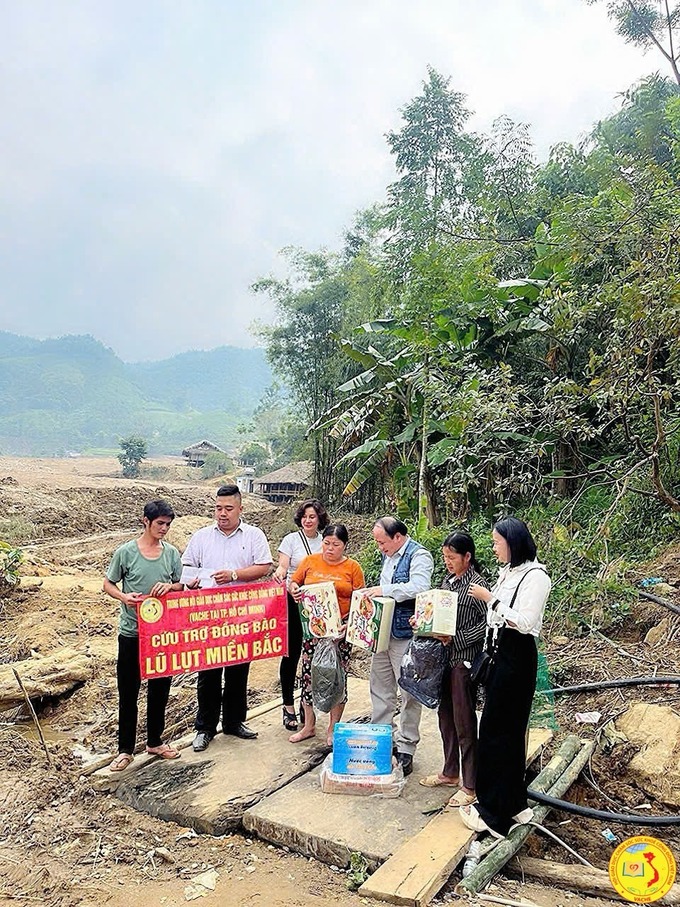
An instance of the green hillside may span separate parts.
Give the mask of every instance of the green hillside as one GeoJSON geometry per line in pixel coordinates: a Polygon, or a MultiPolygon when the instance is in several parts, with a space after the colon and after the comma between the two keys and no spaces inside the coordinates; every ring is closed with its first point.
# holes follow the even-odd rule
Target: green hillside
{"type": "Polygon", "coordinates": [[[190,351],[159,362],[127,364],[92,336],[68,336],[45,342],[0,331],[0,454],[50,455],[93,448],[116,448],[120,437],[134,432],[146,437],[151,453],[176,453],[188,444],[206,436],[219,445],[227,445],[234,438],[236,426],[250,416],[272,378],[262,350],[223,347],[208,351],[190,351]]]}

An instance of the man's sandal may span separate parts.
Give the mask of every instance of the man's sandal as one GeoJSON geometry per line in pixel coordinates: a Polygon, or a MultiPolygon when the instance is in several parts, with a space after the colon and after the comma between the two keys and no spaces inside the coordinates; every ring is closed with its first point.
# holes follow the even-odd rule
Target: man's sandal
{"type": "Polygon", "coordinates": [[[162,758],[160,759],[172,760],[180,757],[180,752],[167,744],[162,744],[157,747],[146,747],[146,753],[155,756],[162,758]]]}
{"type": "Polygon", "coordinates": [[[134,760],[134,755],[125,753],[120,753],[111,763],[109,766],[109,770],[113,772],[120,772],[129,767],[134,760]]]}

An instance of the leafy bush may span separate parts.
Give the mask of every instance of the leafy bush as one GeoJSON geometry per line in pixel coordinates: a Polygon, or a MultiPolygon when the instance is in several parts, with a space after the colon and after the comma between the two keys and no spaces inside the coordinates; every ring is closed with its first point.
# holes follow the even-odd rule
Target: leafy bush
{"type": "Polygon", "coordinates": [[[206,455],[205,460],[201,468],[201,478],[205,479],[209,479],[227,474],[231,474],[233,470],[233,462],[227,455],[219,452],[211,452],[206,455]]]}
{"type": "Polygon", "coordinates": [[[23,558],[23,555],[20,549],[13,547],[4,541],[0,541],[0,595],[6,594],[8,590],[17,585],[19,581],[19,567],[23,558]]]}
{"type": "Polygon", "coordinates": [[[120,440],[121,453],[116,456],[123,468],[123,476],[129,478],[135,478],[139,476],[141,462],[148,455],[146,442],[142,437],[132,435],[128,437],[120,440]]]}

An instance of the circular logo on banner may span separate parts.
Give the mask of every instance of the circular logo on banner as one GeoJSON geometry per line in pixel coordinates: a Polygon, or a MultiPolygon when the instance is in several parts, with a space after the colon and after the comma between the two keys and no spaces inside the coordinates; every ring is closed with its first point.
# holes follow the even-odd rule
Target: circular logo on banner
{"type": "Polygon", "coordinates": [[[147,623],[155,623],[162,617],[163,611],[163,605],[160,600],[154,597],[148,597],[142,601],[139,610],[139,617],[147,623]]]}
{"type": "Polygon", "coordinates": [[[610,858],[609,867],[610,880],[616,891],[627,900],[639,903],[650,903],[662,897],[669,891],[675,880],[676,870],[675,860],[671,851],[664,843],[653,837],[637,836],[626,840],[617,847],[610,858]]]}

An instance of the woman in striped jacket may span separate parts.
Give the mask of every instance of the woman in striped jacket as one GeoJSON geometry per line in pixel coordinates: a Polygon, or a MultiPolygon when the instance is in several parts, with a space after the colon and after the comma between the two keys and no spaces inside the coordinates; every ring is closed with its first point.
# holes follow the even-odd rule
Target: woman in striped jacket
{"type": "Polygon", "coordinates": [[[423,777],[419,783],[427,787],[448,786],[459,788],[447,804],[454,808],[474,803],[477,765],[476,686],[471,682],[469,666],[483,645],[486,631],[486,604],[470,595],[469,586],[474,583],[489,588],[485,580],[480,574],[475,557],[475,543],[467,532],[458,531],[449,535],[443,543],[442,554],[448,572],[441,587],[458,593],[458,604],[456,634],[452,637],[439,637],[449,648],[449,669],[444,678],[438,718],[444,753],[444,765],[440,774],[423,777]]]}

